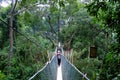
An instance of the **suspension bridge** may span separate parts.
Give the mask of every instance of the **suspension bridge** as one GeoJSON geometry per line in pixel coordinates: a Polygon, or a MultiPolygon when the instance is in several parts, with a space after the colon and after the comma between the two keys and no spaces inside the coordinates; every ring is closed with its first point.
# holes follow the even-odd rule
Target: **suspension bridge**
{"type": "Polygon", "coordinates": [[[56,54],[54,54],[54,55],[50,60],[50,61],[46,63],[46,65],[32,76],[29,80],[89,80],[89,78],[75,67],[72,63],[70,63],[66,57],[65,57],[63,53],[61,55],[61,63],[62,64],[58,65],[58,58],[56,54]]]}

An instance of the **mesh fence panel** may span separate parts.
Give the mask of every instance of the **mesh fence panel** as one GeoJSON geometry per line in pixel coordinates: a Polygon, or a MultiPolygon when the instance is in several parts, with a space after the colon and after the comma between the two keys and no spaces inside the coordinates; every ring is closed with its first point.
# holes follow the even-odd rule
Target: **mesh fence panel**
{"type": "Polygon", "coordinates": [[[62,75],[63,73],[62,77],[63,75],[63,80],[90,80],[81,72],[73,65],[63,56],[61,56],[61,61],[62,59],[61,63],[62,67],[62,75]]]}
{"type": "Polygon", "coordinates": [[[56,80],[57,74],[57,58],[55,55],[49,63],[48,63],[40,70],[29,79],[30,80],[56,80]]]}

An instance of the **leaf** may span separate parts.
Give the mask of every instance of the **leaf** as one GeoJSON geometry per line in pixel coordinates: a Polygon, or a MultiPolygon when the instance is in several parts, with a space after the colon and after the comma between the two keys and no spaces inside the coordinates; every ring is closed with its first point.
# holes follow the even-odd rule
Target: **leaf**
{"type": "Polygon", "coordinates": [[[112,61],[110,60],[113,59],[113,54],[109,53],[106,55],[106,62],[112,61]]]}

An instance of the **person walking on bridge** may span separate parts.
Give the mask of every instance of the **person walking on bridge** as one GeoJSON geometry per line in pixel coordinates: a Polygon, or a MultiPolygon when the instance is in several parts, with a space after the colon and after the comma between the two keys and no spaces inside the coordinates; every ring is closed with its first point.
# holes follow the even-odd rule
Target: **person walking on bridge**
{"type": "Polygon", "coordinates": [[[58,65],[59,67],[61,63],[61,59],[62,49],[61,48],[57,48],[57,55],[58,65]]]}

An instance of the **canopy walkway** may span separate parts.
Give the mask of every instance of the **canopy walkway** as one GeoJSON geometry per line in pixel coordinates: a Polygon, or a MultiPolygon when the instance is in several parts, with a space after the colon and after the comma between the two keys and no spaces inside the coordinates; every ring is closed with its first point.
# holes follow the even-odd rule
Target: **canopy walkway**
{"type": "MultiPolygon", "coordinates": [[[[55,56],[57,55],[53,56],[51,60],[40,70],[32,76],[29,80],[57,80],[57,71],[58,65],[57,56],[55,56]]],[[[72,64],[62,55],[61,56],[61,68],[62,76],[62,80],[89,80],[86,76],[86,75],[81,72],[72,64]]]]}

